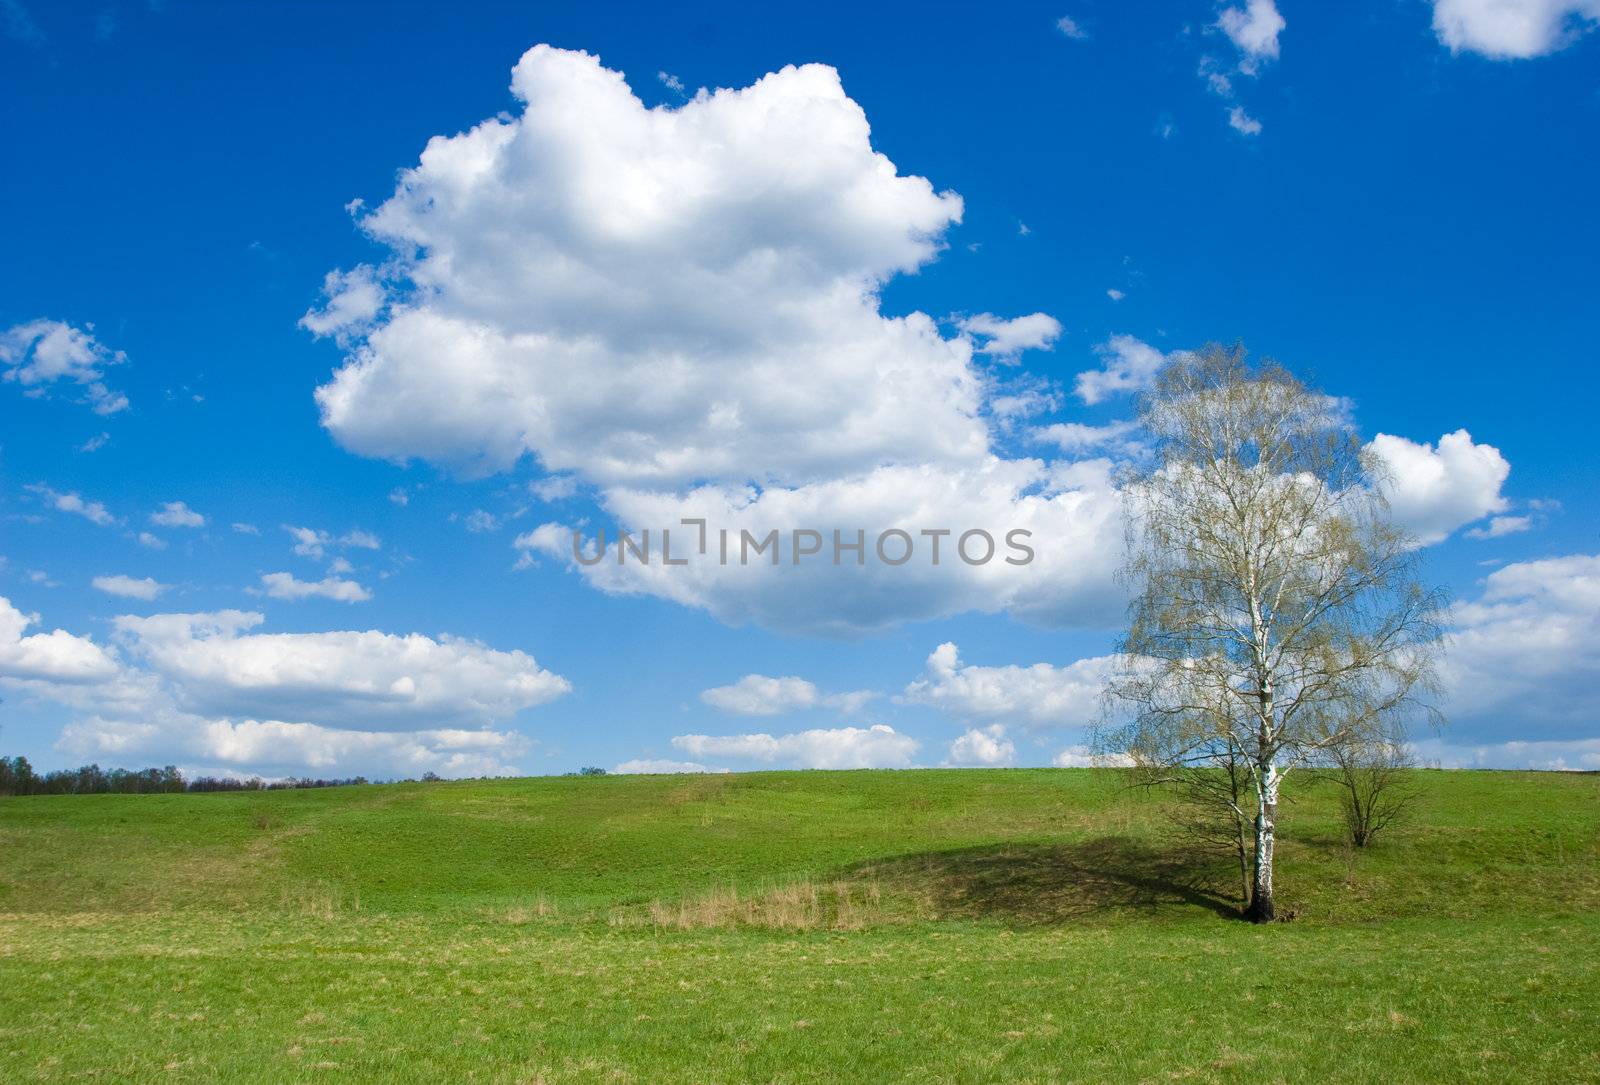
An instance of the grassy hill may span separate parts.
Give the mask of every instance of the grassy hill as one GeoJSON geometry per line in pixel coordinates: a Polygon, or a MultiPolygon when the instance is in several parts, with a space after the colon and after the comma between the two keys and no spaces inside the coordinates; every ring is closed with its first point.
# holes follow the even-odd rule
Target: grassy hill
{"type": "Polygon", "coordinates": [[[0,1080],[149,1080],[748,1081],[1391,1080],[1600,1081],[1600,775],[1420,772],[1417,814],[1370,850],[1344,845],[1331,789],[1291,786],[1280,853],[1280,904],[1296,921],[1257,929],[1231,918],[1237,876],[1176,833],[1164,798],[1125,788],[1120,774],[1102,770],[934,770],[501,780],[250,793],[0,799],[0,1080]]]}

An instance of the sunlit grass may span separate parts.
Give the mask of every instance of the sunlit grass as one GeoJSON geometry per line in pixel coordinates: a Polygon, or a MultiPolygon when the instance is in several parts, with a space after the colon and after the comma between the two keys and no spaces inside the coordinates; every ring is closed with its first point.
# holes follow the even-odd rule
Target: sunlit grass
{"type": "Polygon", "coordinates": [[[1342,845],[1330,792],[1302,788],[1286,812],[1280,885],[1296,922],[1258,929],[1232,919],[1229,872],[1186,852],[1159,799],[1124,789],[1115,772],[1031,770],[1002,772],[782,773],[727,777],[493,781],[251,794],[0,799],[0,1080],[483,1081],[1411,1081],[1600,1081],[1600,776],[1426,772],[1417,818],[1366,852],[1342,845]]]}

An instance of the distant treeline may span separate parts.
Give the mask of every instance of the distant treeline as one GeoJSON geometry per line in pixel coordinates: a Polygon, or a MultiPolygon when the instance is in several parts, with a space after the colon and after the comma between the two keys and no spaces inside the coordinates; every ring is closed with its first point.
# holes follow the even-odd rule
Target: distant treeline
{"type": "Polygon", "coordinates": [[[95,764],[38,774],[24,756],[0,758],[0,796],[63,794],[124,794],[276,790],[294,788],[314,788],[366,784],[366,777],[336,779],[302,778],[268,781],[256,778],[201,776],[187,780],[175,766],[134,770],[116,768],[107,770],[95,764]]]}

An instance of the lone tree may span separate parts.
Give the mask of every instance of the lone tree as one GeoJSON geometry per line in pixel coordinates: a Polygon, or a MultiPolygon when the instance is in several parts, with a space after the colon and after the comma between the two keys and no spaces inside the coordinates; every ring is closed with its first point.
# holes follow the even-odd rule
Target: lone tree
{"type": "Polygon", "coordinates": [[[1188,794],[1212,796],[1222,820],[1247,829],[1251,841],[1249,918],[1262,923],[1275,918],[1273,868],[1277,813],[1284,780],[1294,768],[1392,738],[1408,717],[1426,709],[1441,600],[1417,581],[1414,543],[1389,518],[1378,461],[1363,449],[1338,404],[1276,366],[1251,367],[1241,348],[1210,347],[1169,364],[1140,403],[1140,420],[1151,454],[1124,478],[1129,544],[1124,573],[1132,598],[1120,672],[1110,686],[1120,724],[1106,743],[1165,780],[1189,781],[1188,794]]]}

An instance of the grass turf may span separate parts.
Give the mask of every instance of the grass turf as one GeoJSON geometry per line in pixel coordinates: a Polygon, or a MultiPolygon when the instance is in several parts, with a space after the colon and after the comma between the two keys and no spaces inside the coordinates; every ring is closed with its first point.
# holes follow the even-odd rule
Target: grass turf
{"type": "Polygon", "coordinates": [[[0,800],[0,1080],[483,1081],[1505,1081],[1600,1081],[1600,776],[1419,772],[1422,800],[1412,821],[1364,852],[1342,845],[1331,790],[1291,785],[1280,855],[1281,904],[1297,921],[1258,929],[1229,918],[1231,877],[1185,851],[1160,798],[1126,790],[1117,772],[1092,770],[931,771],[489,781],[225,795],[47,797],[0,800]]]}

